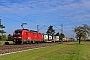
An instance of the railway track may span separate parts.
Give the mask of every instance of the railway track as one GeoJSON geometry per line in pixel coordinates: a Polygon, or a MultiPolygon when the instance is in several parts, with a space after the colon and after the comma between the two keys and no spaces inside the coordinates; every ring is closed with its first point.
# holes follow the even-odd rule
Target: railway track
{"type": "Polygon", "coordinates": [[[10,45],[0,46],[0,56],[2,54],[14,52],[21,51],[29,49],[39,48],[42,47],[49,46],[57,44],[61,43],[60,42],[58,43],[47,43],[35,44],[30,44],[18,45],[10,45]]]}

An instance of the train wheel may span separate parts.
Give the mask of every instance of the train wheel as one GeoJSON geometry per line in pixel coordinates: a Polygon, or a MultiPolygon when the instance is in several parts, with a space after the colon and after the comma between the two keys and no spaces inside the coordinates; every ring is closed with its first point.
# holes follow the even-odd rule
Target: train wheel
{"type": "Polygon", "coordinates": [[[32,44],[35,44],[35,41],[31,41],[32,44]]]}
{"type": "Polygon", "coordinates": [[[9,42],[5,42],[5,45],[9,45],[9,42]]]}
{"type": "Polygon", "coordinates": [[[15,44],[23,44],[23,42],[21,41],[15,41],[15,44]]]}

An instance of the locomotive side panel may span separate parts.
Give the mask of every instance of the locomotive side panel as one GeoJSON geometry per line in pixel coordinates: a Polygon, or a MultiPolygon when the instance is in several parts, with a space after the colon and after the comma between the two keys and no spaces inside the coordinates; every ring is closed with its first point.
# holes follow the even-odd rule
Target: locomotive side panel
{"type": "Polygon", "coordinates": [[[43,41],[43,36],[40,32],[37,37],[38,37],[38,40],[43,41]]]}
{"type": "Polygon", "coordinates": [[[37,33],[33,33],[33,40],[37,41],[35,40],[37,40],[37,36],[38,34],[37,33]]]}
{"type": "Polygon", "coordinates": [[[22,30],[22,40],[25,41],[26,41],[28,37],[27,34],[28,31],[26,30],[22,30]]]}
{"type": "Polygon", "coordinates": [[[44,40],[43,39],[43,35],[39,33],[33,33],[33,40],[38,41],[44,40]]]}
{"type": "Polygon", "coordinates": [[[31,41],[32,39],[33,41],[33,33],[31,32],[27,32],[27,37],[28,35],[27,39],[31,41]]]}
{"type": "Polygon", "coordinates": [[[28,35],[28,39],[27,40],[32,43],[37,43],[43,41],[43,35],[41,33],[33,32],[35,31],[30,31],[26,34],[28,35]]]}

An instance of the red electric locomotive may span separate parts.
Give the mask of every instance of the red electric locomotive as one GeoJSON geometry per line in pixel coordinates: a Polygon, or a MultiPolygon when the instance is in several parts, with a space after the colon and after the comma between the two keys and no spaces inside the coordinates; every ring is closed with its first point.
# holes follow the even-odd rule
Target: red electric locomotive
{"type": "Polygon", "coordinates": [[[43,40],[43,34],[42,33],[38,33],[37,31],[30,30],[30,31],[27,29],[19,29],[15,30],[13,35],[14,39],[14,41],[16,44],[20,44],[23,43],[21,44],[26,43],[31,43],[42,42],[43,40]]]}

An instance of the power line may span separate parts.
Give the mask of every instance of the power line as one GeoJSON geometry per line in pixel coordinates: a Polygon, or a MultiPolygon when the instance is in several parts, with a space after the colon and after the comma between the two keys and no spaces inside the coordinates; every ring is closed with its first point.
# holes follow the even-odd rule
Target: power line
{"type": "Polygon", "coordinates": [[[13,20],[17,22],[22,23],[21,21],[15,20],[7,17],[1,16],[3,18],[10,19],[8,20],[13,20]]]}
{"type": "MultiPolygon", "coordinates": [[[[16,16],[25,20],[29,20],[29,21],[38,25],[44,25],[42,24],[41,24],[31,20],[25,18],[15,14],[7,11],[0,9],[3,11],[12,15],[16,16]]],[[[24,23],[22,22],[17,20],[17,22],[24,23]]],[[[46,25],[44,23],[45,27],[46,25]]],[[[10,19],[9,17],[8,19],[10,19]]],[[[5,16],[5,18],[6,18],[6,17],[5,16]]],[[[12,18],[12,20],[13,20],[13,19],[12,18]]],[[[15,21],[15,20],[14,19],[14,21],[15,21]]],[[[48,26],[47,25],[47,27],[48,27],[48,26]]]]}
{"type": "Polygon", "coordinates": [[[54,26],[60,30],[62,35],[63,33],[63,25],[61,23],[60,27],[61,25],[61,28],[58,27],[54,25],[54,26]]]}
{"type": "MultiPolygon", "coordinates": [[[[2,8],[1,10],[3,11],[10,14],[23,19],[25,20],[29,20],[29,21],[38,25],[43,25],[43,27],[39,29],[37,26],[37,29],[38,31],[44,27],[47,26],[48,28],[48,26],[44,24],[44,25],[31,20],[25,18],[15,14],[4,10],[2,8]]],[[[16,21],[20,23],[24,23],[23,22],[16,20],[10,18],[4,17],[2,18],[5,18],[16,21]]],[[[62,26],[61,30],[63,34],[63,29],[62,31],[63,27],[62,26]]]]}
{"type": "MultiPolygon", "coordinates": [[[[16,16],[25,20],[28,20],[28,19],[25,18],[15,14],[7,11],[0,9],[5,12],[13,15],[16,16]]],[[[29,20],[31,22],[42,25],[42,24],[36,22],[31,20],[29,20]]]]}
{"type": "Polygon", "coordinates": [[[39,25],[37,25],[37,32],[39,32],[39,30],[40,30],[44,27],[46,26],[44,25],[40,28],[39,29],[39,25]]]}

